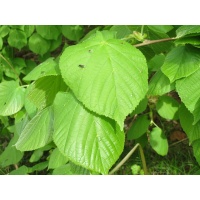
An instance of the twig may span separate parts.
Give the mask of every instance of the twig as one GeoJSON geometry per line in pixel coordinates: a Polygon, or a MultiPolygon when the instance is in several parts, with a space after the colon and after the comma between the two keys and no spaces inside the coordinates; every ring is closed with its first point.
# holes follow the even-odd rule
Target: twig
{"type": "Polygon", "coordinates": [[[144,42],[139,44],[133,45],[136,47],[144,46],[157,43],[171,41],[177,39],[175,38],[163,38],[165,39],[153,40],[144,40],[144,42]]]}
{"type": "Polygon", "coordinates": [[[180,143],[184,141],[188,140],[188,138],[185,138],[181,140],[174,143],[168,146],[170,147],[180,143]]]}
{"type": "Polygon", "coordinates": [[[131,150],[121,161],[113,170],[110,170],[112,171],[108,174],[110,175],[114,174],[117,170],[118,171],[121,166],[128,160],[138,147],[139,147],[141,157],[144,173],[146,175],[148,174],[146,164],[144,153],[142,148],[140,144],[138,142],[131,150]]]}

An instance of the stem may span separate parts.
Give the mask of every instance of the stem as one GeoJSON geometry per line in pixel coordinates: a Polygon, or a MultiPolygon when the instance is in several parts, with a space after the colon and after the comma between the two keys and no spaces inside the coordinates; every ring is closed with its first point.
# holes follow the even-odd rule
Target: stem
{"type": "Polygon", "coordinates": [[[175,38],[163,38],[165,39],[151,40],[146,40],[142,43],[134,45],[136,47],[144,46],[157,43],[171,41],[177,39],[175,38]]]}
{"type": "Polygon", "coordinates": [[[144,173],[146,175],[148,174],[147,171],[146,163],[144,153],[142,148],[140,144],[138,142],[130,151],[121,161],[109,174],[110,175],[114,174],[115,172],[119,170],[119,169],[131,156],[135,151],[137,148],[138,146],[139,148],[140,154],[142,162],[144,173]]]}
{"type": "Polygon", "coordinates": [[[174,143],[168,146],[170,147],[180,143],[184,141],[188,140],[188,138],[185,138],[181,140],[174,143]]]}
{"type": "Polygon", "coordinates": [[[0,53],[0,57],[8,64],[11,69],[12,71],[13,69],[13,71],[18,79],[19,79],[20,85],[22,85],[22,83],[19,77],[14,68],[4,56],[0,53]]]}

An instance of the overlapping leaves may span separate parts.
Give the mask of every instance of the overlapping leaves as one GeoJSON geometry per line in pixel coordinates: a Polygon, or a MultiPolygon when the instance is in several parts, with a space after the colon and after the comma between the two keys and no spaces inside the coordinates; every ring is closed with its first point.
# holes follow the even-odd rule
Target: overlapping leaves
{"type": "Polygon", "coordinates": [[[96,36],[91,38],[80,44],[69,47],[65,50],[60,59],[60,67],[62,76],[67,85],[71,88],[77,98],[89,109],[97,113],[111,118],[116,120],[120,126],[122,131],[125,117],[135,108],[144,97],[147,91],[147,67],[145,59],[141,52],[126,42],[122,42],[107,35],[97,32],[96,36]]]}

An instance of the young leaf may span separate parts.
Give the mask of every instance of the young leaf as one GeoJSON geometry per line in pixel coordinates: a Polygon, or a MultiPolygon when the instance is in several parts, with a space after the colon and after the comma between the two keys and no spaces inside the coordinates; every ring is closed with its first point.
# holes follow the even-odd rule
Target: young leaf
{"type": "Polygon", "coordinates": [[[56,149],[54,149],[50,156],[48,167],[48,169],[54,169],[59,167],[67,163],[68,162],[68,158],[61,153],[57,147],[56,149]]]}
{"type": "Polygon", "coordinates": [[[59,92],[56,96],[54,103],[54,116],[55,114],[53,139],[58,148],[60,152],[67,156],[71,161],[75,163],[93,171],[99,172],[103,174],[107,174],[109,170],[119,157],[122,152],[124,144],[124,134],[119,128],[117,124],[112,120],[103,116],[100,116],[88,110],[70,93],[63,93],[59,92]]]}
{"type": "Polygon", "coordinates": [[[26,34],[26,36],[27,38],[31,36],[35,29],[35,26],[33,25],[25,25],[24,27],[24,31],[26,34]]]}
{"type": "Polygon", "coordinates": [[[41,37],[38,33],[34,33],[29,39],[28,44],[30,50],[37,54],[40,54],[42,56],[46,53],[47,53],[50,48],[50,42],[41,37]]]}
{"type": "Polygon", "coordinates": [[[40,64],[36,67],[28,74],[22,79],[25,81],[29,81],[36,80],[41,77],[51,75],[58,75],[60,74],[57,63],[56,62],[54,59],[54,58],[51,57],[47,59],[47,60],[40,64]]]}
{"type": "Polygon", "coordinates": [[[52,104],[56,95],[58,91],[66,91],[67,87],[62,78],[59,74],[58,76],[45,76],[38,79],[33,83],[33,85],[29,91],[28,95],[27,96],[30,101],[33,102],[36,107],[41,110],[42,109],[52,104]]]}
{"type": "Polygon", "coordinates": [[[23,107],[24,103],[24,89],[18,85],[18,83],[14,81],[5,81],[1,83],[0,84],[0,115],[4,116],[8,116],[16,113],[23,107]]]}
{"type": "Polygon", "coordinates": [[[28,167],[27,167],[23,165],[24,166],[21,166],[17,169],[10,172],[9,175],[27,175],[28,173],[28,167]]]}
{"type": "Polygon", "coordinates": [[[59,33],[61,33],[59,29],[55,24],[54,26],[50,25],[37,25],[36,28],[37,33],[41,35],[44,39],[51,40],[57,40],[59,35],[61,34],[59,33]]]}
{"type": "Polygon", "coordinates": [[[9,45],[18,49],[21,50],[21,48],[22,48],[27,45],[27,40],[26,35],[23,31],[15,29],[16,30],[11,30],[9,34],[8,41],[9,45]]]}
{"type": "Polygon", "coordinates": [[[140,115],[142,116],[138,116],[136,120],[135,120],[133,124],[127,133],[127,139],[129,140],[136,139],[140,137],[148,130],[148,126],[150,125],[150,121],[147,116],[148,115],[140,115]]]}
{"type": "Polygon", "coordinates": [[[4,38],[7,34],[8,36],[9,31],[10,33],[10,28],[6,25],[4,25],[0,27],[0,37],[4,38]]]}
{"type": "Polygon", "coordinates": [[[156,72],[151,79],[149,83],[149,87],[148,94],[151,95],[161,95],[166,94],[166,93],[171,91],[175,88],[175,84],[173,83],[170,84],[170,82],[167,76],[164,75],[161,70],[160,70],[156,72]]]}
{"type": "Polygon", "coordinates": [[[82,26],[76,25],[77,26],[71,25],[63,25],[62,28],[62,34],[68,39],[74,41],[79,41],[82,36],[84,35],[84,31],[82,26]]]}
{"type": "Polygon", "coordinates": [[[166,137],[162,130],[158,127],[157,127],[153,128],[153,129],[150,134],[150,144],[153,149],[160,155],[164,156],[167,155],[168,151],[168,142],[166,137]]]}
{"type": "Polygon", "coordinates": [[[16,144],[15,143],[16,148],[20,150],[21,151],[28,151],[37,149],[44,146],[49,143],[52,139],[53,127],[53,114],[52,109],[51,107],[47,107],[47,108],[41,111],[30,120],[25,127],[20,136],[16,144]]]}
{"type": "Polygon", "coordinates": [[[60,59],[60,67],[62,76],[67,84],[72,90],[77,98],[89,109],[97,113],[111,118],[116,120],[120,126],[121,130],[123,129],[124,121],[125,117],[135,108],[144,97],[148,89],[147,82],[147,66],[145,58],[139,50],[127,43],[116,39],[110,39],[111,35],[103,34],[109,39],[105,39],[101,32],[97,32],[96,36],[92,37],[80,44],[66,48],[60,59]]]}
{"type": "Polygon", "coordinates": [[[169,120],[173,120],[174,118],[174,120],[178,119],[178,111],[179,105],[177,101],[171,97],[167,96],[161,96],[156,104],[156,109],[160,116],[164,118],[169,120]]]}
{"type": "Polygon", "coordinates": [[[176,89],[182,101],[191,113],[193,114],[194,118],[194,124],[200,120],[200,89],[199,91],[200,85],[200,78],[199,80],[200,74],[200,69],[196,71],[196,72],[189,76],[176,82],[176,89]]]}
{"type": "Polygon", "coordinates": [[[179,46],[174,48],[168,53],[168,54],[162,67],[161,68],[162,72],[168,77],[171,83],[178,79],[185,77],[187,77],[192,74],[200,68],[200,50],[191,46],[179,46]]]}

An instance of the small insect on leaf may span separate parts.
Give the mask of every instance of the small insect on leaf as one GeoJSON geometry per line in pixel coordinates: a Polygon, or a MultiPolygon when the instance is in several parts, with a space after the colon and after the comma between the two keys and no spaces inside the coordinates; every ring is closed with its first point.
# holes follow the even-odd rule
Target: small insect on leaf
{"type": "Polygon", "coordinates": [[[79,64],[80,69],[81,68],[84,68],[85,66],[81,64],[79,64]]]}

